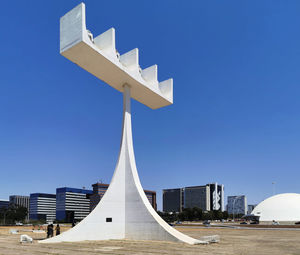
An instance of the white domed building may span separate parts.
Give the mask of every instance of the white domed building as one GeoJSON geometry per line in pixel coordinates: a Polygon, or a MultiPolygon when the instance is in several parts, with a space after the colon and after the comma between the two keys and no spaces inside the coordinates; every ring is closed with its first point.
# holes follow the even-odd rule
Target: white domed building
{"type": "Polygon", "coordinates": [[[275,195],[266,199],[257,205],[252,212],[251,215],[258,216],[260,222],[270,222],[274,221],[279,222],[295,222],[300,221],[300,194],[294,193],[284,193],[282,194],[275,195]]]}

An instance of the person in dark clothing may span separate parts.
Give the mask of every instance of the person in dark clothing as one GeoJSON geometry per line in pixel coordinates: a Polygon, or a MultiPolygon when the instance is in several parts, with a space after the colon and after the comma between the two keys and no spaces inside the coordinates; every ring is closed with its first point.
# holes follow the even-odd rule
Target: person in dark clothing
{"type": "Polygon", "coordinates": [[[56,230],[56,235],[59,235],[60,233],[60,227],[58,223],[55,230],[56,230]]]}
{"type": "Polygon", "coordinates": [[[50,232],[49,230],[49,236],[52,237],[53,237],[54,228],[53,224],[50,224],[50,229],[49,227],[50,232]]]}
{"type": "Polygon", "coordinates": [[[47,229],[47,238],[51,237],[50,236],[50,228],[51,228],[50,224],[48,224],[47,229]]]}

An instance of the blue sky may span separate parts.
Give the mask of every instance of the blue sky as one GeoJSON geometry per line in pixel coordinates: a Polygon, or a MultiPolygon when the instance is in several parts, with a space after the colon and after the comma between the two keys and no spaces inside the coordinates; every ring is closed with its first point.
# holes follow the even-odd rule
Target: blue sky
{"type": "MultiPolygon", "coordinates": [[[[158,63],[159,81],[174,77],[174,105],[157,110],[152,110],[137,102],[132,102],[134,142],[137,164],[143,188],[158,191],[158,207],[161,208],[161,189],[188,186],[217,182],[224,184],[226,195],[247,195],[249,203],[257,203],[272,194],[272,182],[276,182],[276,193],[291,192],[300,193],[300,120],[299,116],[300,102],[300,32],[300,1],[231,1],[86,1],[87,15],[87,26],[95,36],[112,27],[116,29],[117,50],[122,54],[136,47],[140,49],[140,63],[142,68],[158,63]]],[[[122,120],[122,95],[71,62],[59,54],[59,18],[81,1],[6,1],[1,3],[0,84],[0,198],[7,198],[12,194],[27,194],[37,192],[54,193],[56,188],[66,186],[91,188],[91,184],[101,180],[107,184],[111,179],[118,155],[122,120]]]]}

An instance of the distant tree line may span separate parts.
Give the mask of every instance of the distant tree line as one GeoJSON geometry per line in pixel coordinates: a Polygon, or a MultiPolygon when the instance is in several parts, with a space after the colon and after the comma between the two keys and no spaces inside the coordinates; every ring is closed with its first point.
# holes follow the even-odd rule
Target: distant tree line
{"type": "Polygon", "coordinates": [[[175,213],[158,212],[158,213],[166,222],[187,221],[194,221],[215,220],[220,220],[224,219],[225,220],[229,218],[228,212],[226,211],[223,212],[219,210],[205,211],[199,208],[195,207],[193,208],[185,208],[179,213],[175,213]]]}
{"type": "Polygon", "coordinates": [[[0,210],[0,223],[4,225],[13,224],[14,224],[17,222],[23,222],[25,219],[27,215],[28,211],[26,207],[18,206],[13,206],[11,205],[7,207],[1,207],[0,210]]]}

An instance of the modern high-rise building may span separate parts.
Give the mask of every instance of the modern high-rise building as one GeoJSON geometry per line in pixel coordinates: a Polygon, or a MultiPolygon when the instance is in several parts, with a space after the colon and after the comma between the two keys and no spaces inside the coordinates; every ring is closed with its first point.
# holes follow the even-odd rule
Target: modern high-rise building
{"type": "MultiPolygon", "coordinates": [[[[93,193],[90,197],[90,211],[91,211],[95,208],[102,198],[109,186],[109,184],[97,183],[96,183],[92,185],[93,189],[93,193]]],[[[157,209],[156,197],[156,193],[155,191],[145,190],[144,191],[150,203],[155,210],[157,209]]]]}
{"type": "Polygon", "coordinates": [[[184,208],[192,208],[196,207],[201,209],[204,211],[210,211],[211,209],[210,189],[209,185],[203,185],[205,186],[200,186],[186,187],[182,190],[184,190],[184,208]]]}
{"type": "Polygon", "coordinates": [[[8,208],[9,204],[9,201],[7,200],[0,199],[0,209],[3,208],[8,208]]]}
{"type": "Polygon", "coordinates": [[[209,186],[210,194],[210,201],[211,201],[210,205],[210,209],[213,210],[219,210],[223,211],[225,210],[224,201],[224,185],[218,185],[218,183],[215,183],[211,184],[206,184],[209,186]]]}
{"type": "Polygon", "coordinates": [[[90,198],[90,211],[94,210],[94,209],[100,201],[108,188],[109,184],[97,183],[96,183],[92,185],[93,189],[93,193],[90,198]]]}
{"type": "Polygon", "coordinates": [[[166,212],[181,212],[183,208],[183,189],[181,188],[176,188],[174,189],[164,189],[163,192],[163,211],[166,212]]]}
{"type": "Polygon", "coordinates": [[[61,188],[56,188],[56,220],[62,220],[66,222],[70,222],[79,221],[85,218],[90,212],[90,197],[93,193],[92,190],[80,189],[74,188],[65,187],[61,188]]]}
{"type": "Polygon", "coordinates": [[[14,195],[10,195],[12,196],[9,196],[9,204],[15,207],[23,207],[27,208],[28,213],[26,219],[27,221],[29,218],[29,213],[30,197],[28,196],[14,195]]]}
{"type": "Polygon", "coordinates": [[[204,211],[219,210],[224,211],[224,185],[219,185],[216,183],[212,184],[208,184],[200,186],[194,186],[181,188],[171,189],[163,189],[163,212],[181,212],[183,208],[192,208],[196,207],[201,209],[204,211]]]}
{"type": "Polygon", "coordinates": [[[29,219],[33,220],[44,220],[47,222],[52,222],[55,220],[56,216],[56,195],[54,194],[36,193],[30,194],[29,219]]]}
{"type": "Polygon", "coordinates": [[[247,214],[248,209],[247,206],[247,200],[245,195],[240,195],[238,196],[228,196],[227,199],[227,208],[228,214],[232,214],[236,215],[239,214],[243,214],[243,215],[247,214]]]}

